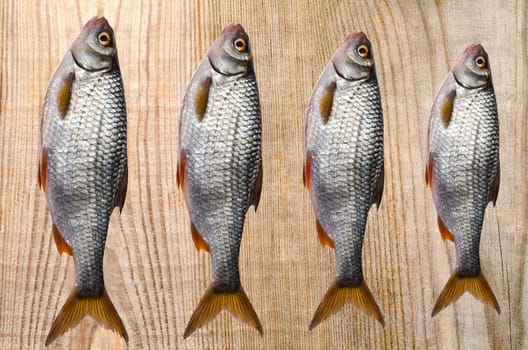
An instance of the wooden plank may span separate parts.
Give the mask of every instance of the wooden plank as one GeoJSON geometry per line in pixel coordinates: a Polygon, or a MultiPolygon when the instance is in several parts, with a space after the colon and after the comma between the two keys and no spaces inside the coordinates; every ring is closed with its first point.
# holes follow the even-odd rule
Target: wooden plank
{"type": "MultiPolygon", "coordinates": [[[[528,138],[527,114],[527,5],[521,1],[483,0],[477,3],[456,1],[428,2],[406,0],[317,2],[269,0],[259,1],[106,1],[105,15],[115,29],[129,112],[129,192],[123,213],[112,216],[105,259],[105,277],[108,290],[130,334],[129,348],[213,349],[331,349],[335,348],[386,349],[426,348],[431,349],[521,349],[527,347],[528,300],[525,291],[528,210],[526,183],[528,138]],[[177,133],[181,100],[194,69],[223,27],[232,22],[242,23],[251,37],[261,98],[264,132],[264,186],[258,213],[248,213],[240,261],[242,282],[264,326],[264,337],[225,313],[184,341],[181,336],[189,318],[211,279],[208,254],[195,252],[182,195],[176,187],[177,133]],[[385,329],[349,305],[313,331],[307,331],[311,316],[335,275],[333,250],[318,247],[310,199],[301,182],[304,120],[308,99],[321,70],[347,33],[355,28],[365,31],[373,44],[385,115],[386,188],[380,210],[372,210],[368,223],[364,253],[366,278],[385,316],[385,329]],[[454,245],[442,242],[436,227],[436,216],[432,199],[423,182],[427,125],[432,102],[444,76],[464,49],[471,42],[482,42],[490,56],[499,108],[501,131],[502,182],[496,209],[489,207],[485,220],[481,248],[483,269],[503,309],[500,315],[467,295],[431,320],[431,307],[455,265],[454,245]]],[[[0,0],[0,283],[0,348],[42,348],[51,322],[74,284],[72,260],[57,254],[50,233],[51,225],[44,198],[36,183],[40,104],[52,72],[84,23],[96,13],[96,2],[45,1],[34,4],[22,1],[0,0]]],[[[52,349],[73,348],[115,349],[126,348],[118,336],[99,327],[89,318],[51,345],[52,349]]]]}

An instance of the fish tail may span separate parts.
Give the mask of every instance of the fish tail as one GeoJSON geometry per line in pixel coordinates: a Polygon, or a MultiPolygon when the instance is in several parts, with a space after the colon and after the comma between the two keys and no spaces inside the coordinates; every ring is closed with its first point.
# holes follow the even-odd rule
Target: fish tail
{"type": "Polygon", "coordinates": [[[100,296],[85,298],[79,296],[75,289],[70,295],[54,321],[45,342],[46,346],[50,344],[57,338],[71,328],[75,327],[85,316],[89,314],[101,325],[106,328],[114,331],[120,335],[128,342],[128,336],[123,323],[107,293],[105,289],[100,296]]]}
{"type": "Polygon", "coordinates": [[[212,284],[205,293],[189,321],[183,336],[184,339],[191,335],[194,331],[211,321],[223,308],[229,311],[236,317],[254,327],[262,336],[263,332],[261,324],[255,311],[241,285],[236,292],[216,292],[212,284]]]}
{"type": "Polygon", "coordinates": [[[498,313],[500,313],[500,307],[497,300],[482,271],[481,270],[477,276],[468,277],[460,276],[458,270],[455,270],[447,282],[436,302],[431,315],[433,317],[439,312],[453,302],[454,302],[466,291],[470,293],[479,300],[484,303],[493,306],[498,313]]]}
{"type": "Polygon", "coordinates": [[[338,281],[336,280],[330,287],[324,296],[314,315],[309,327],[309,331],[313,329],[323,321],[333,314],[340,310],[347,301],[351,301],[357,307],[380,322],[384,327],[384,320],[381,312],[373,296],[365,282],[363,280],[359,286],[340,286],[338,281]]]}

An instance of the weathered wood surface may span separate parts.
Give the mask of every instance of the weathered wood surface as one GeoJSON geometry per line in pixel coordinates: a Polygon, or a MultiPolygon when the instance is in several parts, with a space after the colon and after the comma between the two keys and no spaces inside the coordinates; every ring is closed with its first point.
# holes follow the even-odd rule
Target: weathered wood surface
{"type": "MultiPolygon", "coordinates": [[[[351,1],[315,2],[274,0],[221,2],[213,1],[107,1],[104,5],[105,15],[115,29],[126,92],[129,120],[129,193],[123,213],[112,216],[105,259],[106,286],[129,331],[130,341],[127,347],[114,333],[101,329],[89,318],[51,345],[52,349],[88,348],[99,349],[200,349],[527,349],[528,301],[526,297],[527,204],[527,71],[527,4],[523,1],[351,1]],[[264,132],[264,189],[259,211],[248,214],[240,261],[243,284],[264,326],[264,337],[225,313],[184,341],[182,336],[186,323],[210,281],[209,256],[194,249],[182,195],[175,185],[177,130],[182,97],[195,67],[224,25],[235,21],[243,24],[250,36],[261,95],[264,132]],[[318,245],[310,200],[301,183],[304,114],[312,88],[327,61],[347,33],[356,28],[365,31],[373,43],[385,114],[386,187],[380,211],[372,210],[368,223],[364,253],[366,278],[384,314],[385,328],[350,306],[309,333],[310,318],[334,276],[334,253],[318,245]],[[496,209],[488,207],[481,246],[483,269],[503,308],[500,316],[467,294],[432,320],[429,312],[454,266],[454,245],[442,241],[436,227],[436,216],[429,191],[424,186],[425,143],[430,106],[446,72],[468,44],[480,41],[489,52],[500,111],[502,181],[496,209]]],[[[43,195],[36,184],[40,103],[52,72],[84,23],[96,13],[97,2],[48,1],[34,2],[0,0],[0,349],[42,348],[50,325],[74,284],[72,259],[57,253],[50,234],[51,223],[43,195]]]]}

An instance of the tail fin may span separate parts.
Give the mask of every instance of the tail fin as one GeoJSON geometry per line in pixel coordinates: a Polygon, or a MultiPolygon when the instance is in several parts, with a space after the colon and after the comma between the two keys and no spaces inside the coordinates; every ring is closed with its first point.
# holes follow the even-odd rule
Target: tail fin
{"type": "Polygon", "coordinates": [[[244,291],[241,286],[236,292],[224,293],[216,292],[212,284],[205,293],[189,321],[183,336],[184,339],[191,335],[194,331],[201,327],[211,320],[223,309],[230,311],[234,316],[256,328],[261,335],[263,334],[262,327],[257,315],[244,291]]]}
{"type": "Polygon", "coordinates": [[[492,290],[482,272],[481,270],[478,275],[474,277],[460,277],[456,269],[447,282],[436,302],[431,315],[433,317],[452,302],[454,302],[466,291],[470,293],[482,302],[493,306],[498,313],[500,313],[500,308],[496,298],[492,290]]]}
{"type": "Polygon", "coordinates": [[[330,287],[324,297],[317,309],[310,324],[309,330],[313,329],[323,321],[333,314],[340,310],[345,303],[349,300],[357,307],[377,320],[384,326],[384,322],[382,314],[368,287],[364,281],[358,287],[351,287],[347,286],[343,287],[339,285],[337,279],[330,287]]]}
{"type": "Polygon", "coordinates": [[[70,295],[54,321],[45,342],[46,346],[50,344],[57,338],[71,328],[75,327],[85,316],[89,314],[101,325],[106,328],[114,331],[120,335],[128,342],[128,336],[122,321],[119,316],[106,291],[103,292],[101,296],[94,298],[81,298],[75,289],[70,295]]]}

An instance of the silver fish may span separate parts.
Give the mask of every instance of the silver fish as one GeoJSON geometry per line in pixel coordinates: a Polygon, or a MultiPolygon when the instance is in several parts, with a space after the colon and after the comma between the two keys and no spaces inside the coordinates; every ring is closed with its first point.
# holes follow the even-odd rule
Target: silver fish
{"type": "Polygon", "coordinates": [[[488,55],[481,45],[471,45],[464,52],[454,67],[448,74],[434,102],[431,114],[428,137],[428,163],[426,167],[426,183],[431,189],[438,216],[438,225],[443,238],[455,242],[457,261],[457,267],[440,294],[432,312],[432,317],[467,291],[482,301],[491,305],[500,313],[499,304],[480,268],[479,245],[485,210],[489,202],[496,203],[500,180],[499,143],[499,127],[496,100],[492,81],[488,55]]]}
{"type": "Polygon", "coordinates": [[[241,25],[229,25],[221,33],[200,64],[193,77],[184,99],[181,116],[180,131],[180,159],[178,165],[178,184],[182,188],[191,221],[191,233],[197,249],[203,249],[211,253],[213,281],[190,319],[184,334],[185,338],[217,315],[224,308],[256,328],[262,335],[262,326],[240,283],[238,260],[245,215],[251,205],[257,208],[259,202],[262,183],[261,120],[259,97],[248,37],[241,25]]]}
{"type": "Polygon", "coordinates": [[[46,346],[77,323],[88,313],[100,324],[115,331],[128,341],[128,335],[122,322],[105,289],[103,277],[103,257],[110,215],[116,206],[122,209],[125,200],[127,187],[127,123],[124,91],[115,43],[114,32],[104,17],[94,17],[88,22],[63,58],[50,82],[44,100],[41,118],[41,135],[39,173],[39,184],[44,191],[53,223],[53,235],[59,252],[73,255],[75,267],[75,287],[54,322],[46,340],[46,346]]]}
{"type": "Polygon", "coordinates": [[[384,180],[383,141],[383,117],[380,96],[370,42],[363,32],[353,32],[345,40],[323,72],[313,92],[309,107],[306,126],[303,182],[310,192],[317,221],[316,225],[321,244],[336,248],[337,279],[331,286],[317,309],[310,325],[310,330],[341,308],[348,300],[383,324],[383,316],[364,280],[362,265],[362,248],[368,212],[373,203],[379,206],[382,196],[384,180]]]}

